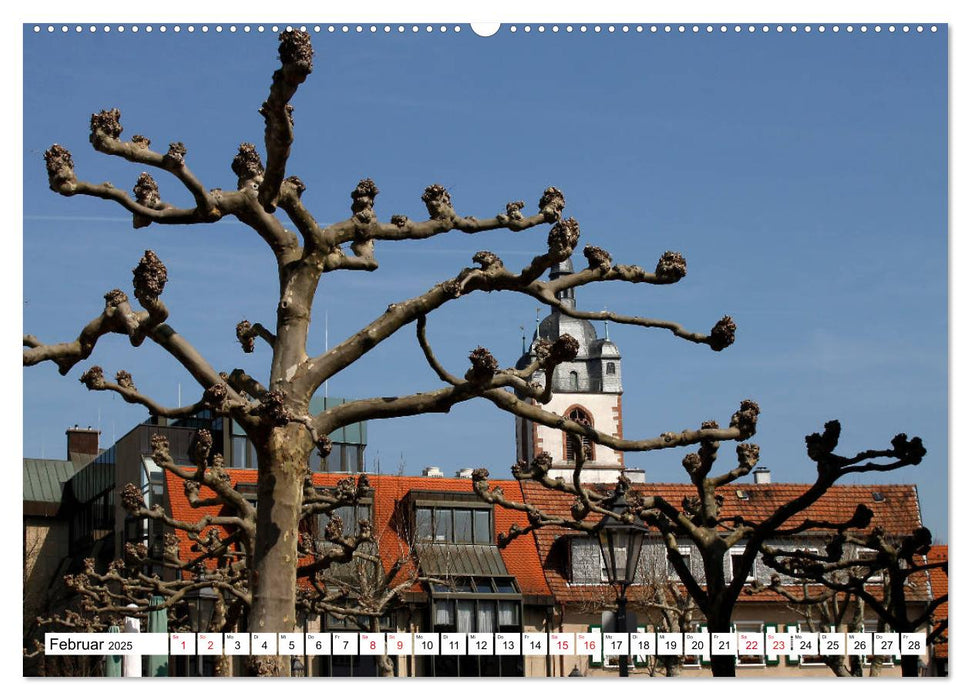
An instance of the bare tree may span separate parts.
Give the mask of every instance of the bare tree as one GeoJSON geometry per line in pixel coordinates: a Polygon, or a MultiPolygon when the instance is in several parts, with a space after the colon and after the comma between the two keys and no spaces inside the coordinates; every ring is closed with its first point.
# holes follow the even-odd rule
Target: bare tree
{"type": "MultiPolygon", "coordinates": [[[[652,570],[649,576],[638,579],[635,585],[628,589],[627,610],[636,614],[638,622],[651,627],[656,632],[671,632],[676,633],[691,632],[702,618],[693,600],[686,592],[680,582],[666,579],[662,573],[652,570]]],[[[617,597],[605,586],[594,589],[579,602],[569,604],[570,609],[581,614],[599,614],[617,609],[617,597]]],[[[685,655],[652,655],[645,658],[644,669],[649,676],[681,676],[685,660],[685,655]]],[[[603,650],[604,659],[611,655],[608,649],[603,650]]]]}
{"type": "MultiPolygon", "coordinates": [[[[153,520],[164,532],[161,549],[144,543],[125,543],[124,557],[111,562],[106,572],[97,572],[94,559],[86,559],[84,573],[65,577],[68,588],[81,597],[81,614],[87,614],[99,631],[127,616],[145,618],[150,611],[169,610],[172,623],[176,626],[190,598],[204,590],[215,598],[213,615],[204,631],[232,632],[251,609],[250,578],[255,541],[257,509],[234,486],[219,454],[209,459],[213,438],[207,429],[195,432],[188,451],[195,465],[193,470],[178,466],[170,455],[167,439],[157,435],[152,438],[153,459],[158,466],[182,480],[187,502],[200,512],[196,520],[178,520],[158,505],[147,507],[138,488],[131,483],[120,489],[122,504],[133,518],[153,520]],[[192,543],[189,556],[184,556],[180,544],[183,540],[192,543]]],[[[349,561],[361,544],[371,541],[371,523],[362,520],[353,534],[343,533],[340,519],[335,517],[336,528],[329,526],[311,551],[300,550],[301,560],[298,572],[304,580],[326,576],[331,566],[349,561]]],[[[302,496],[301,516],[306,522],[347,505],[356,505],[362,495],[370,492],[366,476],[342,479],[333,489],[316,488],[308,475],[302,496]]],[[[216,659],[216,675],[231,675],[231,660],[224,655],[216,659]]],[[[266,664],[266,658],[253,661],[257,670],[266,664]]],[[[56,615],[50,622],[64,623],[66,618],[56,615]]]]}
{"type": "MultiPolygon", "coordinates": [[[[154,252],[148,250],[133,272],[134,304],[126,293],[114,288],[105,295],[104,310],[83,327],[75,340],[48,343],[24,334],[24,366],[53,361],[63,375],[92,355],[100,339],[108,334],[125,335],[136,348],[149,340],[171,355],[202,387],[201,400],[184,408],[169,408],[137,390],[130,374],[121,369],[112,383],[95,367],[82,378],[89,389],[112,392],[158,416],[179,417],[204,407],[236,421],[254,445],[258,463],[258,507],[253,522],[239,516],[240,542],[250,541],[247,583],[250,629],[285,632],[294,627],[300,522],[305,515],[304,489],[308,460],[314,448],[325,456],[331,448],[327,435],[354,422],[449,411],[455,404],[482,396],[507,411],[558,426],[564,422],[530,402],[550,391],[530,384],[528,373],[499,370],[487,350],[473,351],[471,370],[461,379],[448,376],[443,386],[405,396],[362,398],[311,415],[310,398],[327,381],[414,321],[418,323],[420,341],[431,358],[424,336],[424,317],[450,302],[476,292],[510,291],[558,307],[557,292],[600,281],[670,285],[684,277],[686,266],[681,254],[665,252],[653,273],[636,266],[613,264],[607,252],[591,245],[583,249],[590,266],[548,282],[541,279],[552,266],[569,258],[579,240],[579,223],[562,215],[566,203],[562,191],[550,186],[541,195],[536,213],[526,214],[524,201],[510,201],[499,215],[483,219],[458,214],[445,187],[431,184],[421,196],[429,217],[418,222],[398,213],[381,222],[374,207],[378,189],[372,179],[361,180],[351,193],[351,216],[330,225],[322,226],[304,203],[305,183],[285,171],[295,136],[291,100],[312,69],[313,52],[308,33],[288,30],[280,35],[280,61],[263,106],[265,165],[254,144],[242,143],[231,165],[237,181],[232,189],[208,189],[189,169],[185,145],[173,142],[165,152],[152,150],[150,140],[141,134],[123,142],[120,110],[108,109],[92,115],[90,142],[98,152],[176,177],[193,201],[183,207],[164,199],[155,178],[147,172],[140,174],[131,195],[109,183],[97,184],[78,177],[70,151],[55,143],[45,154],[51,190],[64,196],[86,196],[108,200],[130,212],[135,229],[151,225],[205,225],[231,216],[252,229],[273,251],[279,278],[277,314],[272,328],[243,319],[235,330],[244,352],[252,352],[257,340],[268,345],[273,356],[263,381],[239,369],[221,372],[169,323],[169,312],[161,297],[167,281],[167,268],[154,252]],[[428,239],[454,230],[469,234],[498,229],[522,231],[548,224],[547,248],[520,271],[509,270],[495,254],[483,250],[473,257],[474,266],[432,285],[424,294],[389,304],[385,312],[333,347],[320,352],[307,345],[311,315],[321,277],[338,270],[373,272],[379,267],[375,243],[428,239]],[[284,213],[295,232],[278,215],[284,213]]],[[[720,350],[732,343],[735,325],[726,316],[708,334],[691,332],[671,321],[561,309],[577,317],[669,330],[679,337],[720,350]]],[[[742,433],[732,430],[705,429],[630,443],[587,429],[589,438],[617,449],[653,449],[714,439],[737,439],[742,433]]],[[[576,355],[576,342],[566,336],[545,349],[540,365],[549,375],[556,364],[576,355]]],[[[280,658],[262,665],[266,673],[288,674],[288,666],[280,658]]],[[[212,488],[215,483],[205,470],[196,481],[212,488]]],[[[584,432],[577,424],[566,424],[567,430],[584,432]]]]}
{"type": "MultiPolygon", "coordinates": [[[[320,615],[346,622],[362,631],[380,633],[382,620],[403,605],[403,594],[419,582],[418,543],[402,511],[397,508],[390,524],[373,533],[371,523],[362,520],[358,524],[361,531],[371,532],[370,541],[353,544],[350,560],[318,571],[308,579],[308,586],[299,586],[297,604],[299,612],[309,617],[320,615]],[[381,552],[388,554],[395,549],[397,556],[385,571],[381,552]]],[[[298,551],[315,562],[321,558],[321,548],[328,547],[310,533],[305,533],[298,551]]],[[[324,531],[326,541],[332,543],[346,530],[341,515],[331,515],[324,531]]],[[[377,657],[378,673],[385,677],[394,676],[394,667],[388,649],[377,657]]]]}
{"type": "MultiPolygon", "coordinates": [[[[763,545],[764,560],[770,566],[781,573],[799,580],[822,585],[827,591],[816,597],[820,599],[839,593],[854,597],[876,614],[883,625],[894,632],[906,633],[928,628],[927,643],[932,644],[946,633],[948,621],[934,614],[948,599],[948,593],[933,597],[930,587],[930,572],[937,569],[947,572],[947,560],[928,561],[927,556],[932,540],[930,531],[922,526],[905,536],[894,535],[876,527],[862,534],[840,530],[832,536],[823,552],[763,545]]],[[[904,653],[900,659],[903,676],[919,676],[919,656],[904,653]]],[[[781,580],[776,576],[769,587],[794,602],[799,600],[785,591],[781,580]]]]}
{"type": "MultiPolygon", "coordinates": [[[[810,590],[809,584],[803,581],[798,592],[783,584],[779,576],[774,573],[769,584],[757,582],[750,587],[753,592],[768,590],[775,592],[786,602],[786,607],[800,615],[807,632],[816,633],[839,629],[849,632],[864,632],[865,605],[860,597],[849,591],[841,593],[831,590],[810,590]]],[[[863,676],[863,657],[856,655],[837,656],[824,654],[819,656],[819,661],[827,666],[838,677],[863,676]]],[[[879,675],[884,656],[880,656],[871,666],[871,675],[879,675]]]]}
{"type": "MultiPolygon", "coordinates": [[[[633,489],[626,477],[620,477],[613,495],[582,485],[584,457],[577,458],[571,483],[548,476],[552,461],[548,453],[542,453],[527,465],[523,460],[513,467],[513,476],[520,481],[532,480],[545,487],[575,496],[570,519],[547,513],[532,504],[508,500],[500,488],[489,489],[487,470],[478,470],[473,476],[475,491],[488,502],[525,512],[531,525],[511,531],[505,540],[551,524],[590,533],[598,531],[605,518],[631,523],[642,521],[659,531],[666,545],[668,560],[705,619],[710,633],[730,632],[733,611],[762,547],[769,539],[792,537],[811,531],[829,530],[839,532],[868,526],[873,513],[862,504],[847,522],[827,522],[801,517],[840,478],[850,474],[888,471],[920,463],[926,451],[920,439],[900,434],[893,438],[890,449],[864,451],[850,457],[836,455],[840,432],[838,420],[827,423],[822,434],[814,433],[806,437],[808,457],[817,464],[817,478],[803,493],[759,521],[742,515],[722,516],[723,496],[717,491],[750,473],[758,462],[759,446],[742,441],[754,436],[759,408],[753,401],[744,401],[726,431],[713,421],[703,422],[699,431],[662,435],[659,440],[624,446],[630,449],[657,449],[685,444],[684,436],[692,435],[691,442],[700,442],[699,451],[687,454],[682,463],[697,494],[683,499],[679,507],[650,492],[650,485],[642,491],[633,489]],[[739,442],[736,449],[737,465],[727,472],[711,476],[721,439],[733,439],[739,442]],[[698,580],[679,550],[679,540],[689,539],[700,552],[704,570],[704,581],[698,580]],[[627,503],[621,515],[604,506],[618,496],[627,503]],[[742,547],[731,567],[726,566],[732,547],[742,547]]],[[[736,673],[734,656],[712,656],[711,666],[714,676],[731,676],[736,673]]],[[[561,419],[561,425],[572,433],[578,455],[584,451],[577,435],[586,435],[599,442],[600,436],[586,426],[571,426],[571,420],[561,419]]],[[[543,410],[531,406],[537,416],[543,410]]]]}

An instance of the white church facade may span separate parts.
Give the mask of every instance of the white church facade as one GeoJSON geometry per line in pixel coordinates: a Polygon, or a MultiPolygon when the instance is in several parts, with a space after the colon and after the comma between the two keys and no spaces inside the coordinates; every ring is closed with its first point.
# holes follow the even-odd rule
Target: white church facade
{"type": "MultiPolygon", "coordinates": [[[[588,423],[598,431],[623,438],[621,355],[616,345],[608,338],[606,324],[603,338],[599,338],[593,324],[588,320],[574,318],[554,307],[548,316],[537,324],[532,341],[516,365],[522,369],[535,359],[535,344],[540,339],[554,341],[565,333],[578,340],[579,349],[575,359],[561,364],[554,370],[552,397],[542,408],[565,417],[588,423]]],[[[529,460],[544,451],[551,455],[553,463],[549,476],[571,479],[575,463],[574,445],[565,432],[516,417],[517,459],[529,460]]],[[[590,444],[592,456],[584,465],[584,482],[614,482],[622,472],[633,482],[644,482],[644,471],[626,469],[624,454],[602,445],[590,444]]],[[[565,309],[576,309],[574,289],[557,292],[557,298],[565,309]]],[[[570,260],[554,265],[550,273],[551,280],[574,271],[570,260]]],[[[544,381],[543,372],[538,372],[532,379],[537,382],[544,381]]]]}

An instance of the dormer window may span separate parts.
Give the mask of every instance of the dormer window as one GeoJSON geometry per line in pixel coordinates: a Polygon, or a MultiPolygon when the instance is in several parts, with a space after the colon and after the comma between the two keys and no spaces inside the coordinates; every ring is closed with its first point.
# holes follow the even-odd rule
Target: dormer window
{"type": "Polygon", "coordinates": [[[416,531],[419,541],[429,541],[437,543],[466,544],[492,544],[492,532],[491,509],[436,506],[421,506],[416,507],[415,514],[416,531]]]}
{"type": "Polygon", "coordinates": [[[607,362],[605,372],[608,375],[616,375],[616,366],[614,362],[607,362]]]}

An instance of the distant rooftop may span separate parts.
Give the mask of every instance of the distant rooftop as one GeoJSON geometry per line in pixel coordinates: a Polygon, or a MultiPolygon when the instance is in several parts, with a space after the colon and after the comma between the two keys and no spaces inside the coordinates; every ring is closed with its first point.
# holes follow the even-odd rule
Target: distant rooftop
{"type": "MultiPolygon", "coordinates": [[[[23,499],[25,515],[55,515],[61,501],[62,484],[75,474],[86,461],[77,461],[31,458],[23,458],[23,499]]],[[[91,455],[85,457],[90,460],[91,455]]]]}

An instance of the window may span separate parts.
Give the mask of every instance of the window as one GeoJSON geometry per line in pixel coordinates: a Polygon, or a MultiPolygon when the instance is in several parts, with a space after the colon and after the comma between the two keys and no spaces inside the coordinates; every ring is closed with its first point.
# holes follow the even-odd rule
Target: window
{"type": "Polygon", "coordinates": [[[487,544],[491,543],[492,537],[491,519],[489,510],[477,509],[473,511],[474,526],[473,531],[473,536],[475,544],[487,544]]]}
{"type": "MultiPolygon", "coordinates": [[[[684,648],[683,665],[687,667],[700,667],[702,660],[702,655],[696,641],[693,643],[697,646],[690,648],[686,638],[684,648]]],[[[704,631],[699,622],[689,622],[684,632],[696,633],[704,631]]]]}
{"type": "Polygon", "coordinates": [[[420,540],[432,539],[432,508],[418,508],[416,511],[415,520],[416,524],[415,527],[417,535],[420,540]]]}
{"type": "MultiPolygon", "coordinates": [[[[454,599],[434,597],[432,617],[434,632],[487,633],[504,632],[521,633],[521,600],[498,600],[469,597],[454,599]]],[[[478,656],[474,655],[452,656],[444,654],[436,657],[427,657],[431,675],[442,677],[521,677],[523,673],[523,656],[478,656]]]]}
{"type": "MultiPolygon", "coordinates": [[[[739,648],[737,661],[738,665],[765,665],[765,658],[763,653],[756,653],[755,651],[739,648]]],[[[735,624],[735,632],[753,632],[759,634],[763,632],[763,628],[762,623],[756,622],[740,622],[735,624]]]]}
{"type": "Polygon", "coordinates": [[[242,428],[234,421],[232,422],[231,453],[230,465],[232,468],[245,469],[257,469],[255,451],[242,428]]]}
{"type": "MultiPolygon", "coordinates": [[[[730,550],[730,569],[729,576],[730,580],[734,580],[736,573],[741,570],[742,565],[742,561],[744,557],[744,548],[734,548],[730,550]]],[[[756,580],[755,565],[754,559],[746,574],[745,582],[751,582],[756,580]]]]}
{"type": "MultiPolygon", "coordinates": [[[[800,654],[799,664],[802,666],[817,666],[825,663],[824,657],[819,654],[806,654],[800,654]]],[[[818,625],[814,628],[819,632],[824,632],[835,631],[835,627],[828,625],[818,625]]],[[[798,631],[803,632],[811,632],[810,626],[799,622],[798,627],[798,631]]]]}
{"type": "MultiPolygon", "coordinates": [[[[360,655],[351,656],[334,653],[333,655],[313,657],[310,662],[315,666],[314,675],[321,677],[375,677],[379,675],[378,656],[360,655]]],[[[371,630],[372,620],[366,617],[348,618],[341,619],[331,615],[324,615],[322,619],[322,628],[329,631],[339,632],[346,631],[354,632],[371,630]]],[[[379,617],[379,626],[382,631],[394,631],[395,626],[390,615],[379,617]]],[[[392,655],[389,659],[397,671],[397,657],[392,655]]]]}
{"type": "Polygon", "coordinates": [[[608,362],[606,365],[606,375],[616,375],[616,367],[614,362],[608,362]]]}
{"type": "Polygon", "coordinates": [[[858,547],[856,554],[856,560],[867,561],[871,561],[875,562],[873,569],[866,565],[862,565],[858,568],[854,567],[854,574],[859,577],[866,577],[866,583],[880,583],[883,579],[883,569],[876,565],[877,551],[868,548],[858,547]]]}
{"type": "MultiPolygon", "coordinates": [[[[572,421],[585,425],[593,426],[593,422],[590,414],[580,407],[572,408],[567,417],[572,421]]],[[[576,459],[576,450],[577,436],[568,433],[564,433],[565,439],[565,448],[564,452],[566,461],[572,461],[576,459]]],[[[593,448],[590,439],[585,436],[578,438],[582,443],[586,452],[590,455],[589,459],[593,460],[593,448]]]]}
{"type": "Polygon", "coordinates": [[[492,544],[491,509],[477,508],[458,508],[418,506],[415,511],[415,526],[419,540],[430,540],[441,543],[472,544],[492,544]]]}
{"type": "Polygon", "coordinates": [[[318,540],[323,541],[324,537],[324,532],[331,519],[336,516],[341,518],[342,522],[342,534],[345,536],[356,534],[358,529],[358,522],[361,520],[370,520],[370,506],[366,504],[359,504],[356,506],[351,504],[338,507],[330,514],[325,513],[318,515],[318,540]]]}
{"type": "Polygon", "coordinates": [[[579,391],[579,379],[577,371],[571,371],[569,374],[569,386],[572,391],[579,391]]]}
{"type": "Polygon", "coordinates": [[[318,472],[322,471],[347,473],[364,471],[364,445],[334,442],[331,451],[324,461],[316,451],[311,453],[309,463],[311,471],[318,472]]]}
{"type": "MultiPolygon", "coordinates": [[[[875,637],[873,643],[873,650],[875,653],[865,657],[865,665],[871,665],[876,661],[885,666],[893,666],[893,655],[883,653],[881,655],[875,637]]],[[[873,620],[868,620],[863,623],[863,632],[872,634],[880,632],[887,632],[891,630],[886,623],[881,624],[880,622],[873,620]]]]}
{"type": "MultiPolygon", "coordinates": [[[[679,545],[678,550],[682,558],[690,570],[692,567],[692,547],[689,545],[679,545]]],[[[667,580],[680,580],[680,577],[670,560],[671,559],[666,559],[667,573],[667,580]]],[[[664,550],[666,555],[667,553],[666,546],[664,550]]]]}
{"type": "MultiPolygon", "coordinates": [[[[603,557],[598,540],[592,537],[571,536],[564,544],[569,547],[569,577],[572,584],[589,585],[606,584],[609,580],[607,574],[607,565],[603,557]]],[[[635,579],[639,583],[647,580],[650,566],[650,558],[647,554],[646,550],[642,550],[638,563],[635,579]]],[[[626,551],[624,547],[619,547],[617,561],[626,561],[626,551]]]]}
{"type": "Polygon", "coordinates": [[[472,513],[470,509],[457,509],[452,512],[453,516],[453,541],[459,543],[468,543],[473,541],[472,532],[473,528],[472,513]]]}

